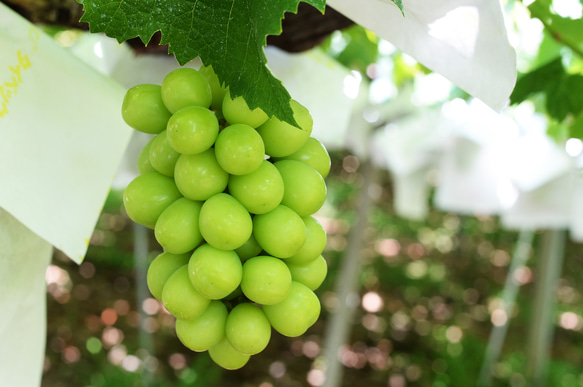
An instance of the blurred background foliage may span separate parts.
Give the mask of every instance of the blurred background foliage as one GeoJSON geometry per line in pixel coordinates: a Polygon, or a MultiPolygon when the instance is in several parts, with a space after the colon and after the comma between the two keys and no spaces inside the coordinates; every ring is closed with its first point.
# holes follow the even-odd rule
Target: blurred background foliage
{"type": "MultiPolygon", "coordinates": [[[[248,365],[237,371],[225,371],[214,365],[206,353],[197,354],[183,347],[175,336],[172,317],[156,299],[148,298],[138,305],[136,295],[137,277],[132,256],[134,229],[123,210],[119,192],[112,192],[95,231],[86,260],[80,267],[57,253],[47,273],[48,291],[48,336],[43,386],[234,386],[315,386],[321,381],[317,365],[321,355],[324,329],[337,301],[333,289],[355,210],[355,203],[362,181],[359,159],[345,152],[333,152],[333,170],[327,180],[330,193],[325,211],[337,216],[320,218],[327,230],[329,239],[325,254],[330,269],[328,279],[317,292],[323,303],[322,318],[302,337],[287,338],[275,333],[265,352],[252,357],[248,365]],[[141,347],[140,331],[151,337],[151,352],[141,347]]],[[[352,322],[349,344],[342,350],[341,360],[346,368],[342,385],[399,386],[473,386],[481,366],[493,321],[492,312],[498,305],[518,233],[501,230],[495,217],[469,217],[432,210],[425,222],[410,221],[395,216],[392,208],[390,176],[384,171],[377,171],[373,190],[374,204],[361,257],[360,290],[353,301],[358,306],[352,322]]],[[[558,306],[555,318],[555,335],[548,385],[569,387],[583,385],[582,292],[583,245],[568,243],[558,295],[558,306]]],[[[525,386],[527,340],[526,331],[530,325],[537,255],[533,254],[529,264],[520,271],[520,287],[515,314],[511,318],[503,353],[496,366],[494,386],[525,386]]],[[[160,252],[152,233],[148,232],[151,260],[160,252]]]]}
{"type": "MultiPolygon", "coordinates": [[[[323,306],[321,319],[302,337],[287,338],[275,333],[267,349],[238,371],[225,371],[214,365],[206,353],[195,354],[181,345],[173,331],[174,318],[152,297],[138,302],[137,290],[144,279],[134,260],[134,227],[124,212],[119,191],[111,193],[96,228],[85,262],[79,267],[57,251],[47,273],[48,327],[43,387],[93,386],[98,387],[157,386],[294,387],[322,385],[322,336],[338,302],[334,290],[363,183],[362,160],[347,151],[333,151],[332,170],[327,180],[329,197],[319,217],[328,232],[328,243],[324,255],[329,265],[329,277],[317,291],[323,306]]],[[[392,204],[392,178],[386,170],[375,170],[375,180],[369,192],[374,201],[360,258],[359,292],[353,296],[354,313],[349,342],[339,354],[345,369],[342,386],[475,386],[493,324],[503,323],[494,312],[499,306],[518,232],[504,230],[496,216],[463,216],[431,209],[425,221],[412,221],[396,216],[392,204]]],[[[547,114],[554,139],[583,138],[583,85],[581,81],[583,42],[580,1],[537,0],[525,8],[520,1],[504,1],[511,22],[510,38],[517,49],[519,78],[512,103],[531,102],[538,112],[547,114]]],[[[583,302],[583,245],[567,241],[563,268],[558,288],[548,386],[583,386],[583,302]]],[[[358,26],[334,34],[321,47],[344,65],[372,81],[389,70],[395,94],[431,72],[400,52],[386,51],[386,46],[374,35],[358,26]]],[[[494,371],[494,386],[526,387],[528,330],[531,325],[540,238],[542,231],[536,233],[528,264],[518,270],[519,292],[502,353],[494,371]]],[[[160,252],[152,233],[148,231],[150,261],[160,252]]],[[[446,98],[469,97],[454,87],[446,98]]]]}

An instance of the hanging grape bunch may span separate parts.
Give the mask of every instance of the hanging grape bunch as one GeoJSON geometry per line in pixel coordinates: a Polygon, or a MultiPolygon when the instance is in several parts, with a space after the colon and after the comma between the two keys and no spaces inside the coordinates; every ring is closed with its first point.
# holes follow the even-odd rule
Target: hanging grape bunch
{"type": "Polygon", "coordinates": [[[268,345],[273,327],[280,334],[291,337],[302,335],[319,317],[321,306],[314,292],[326,278],[327,264],[321,254],[326,244],[326,235],[322,226],[312,215],[323,205],[326,195],[325,178],[330,170],[330,158],[324,146],[311,135],[313,121],[307,109],[292,99],[291,104],[298,127],[268,116],[259,108],[251,110],[242,97],[231,99],[228,89],[222,86],[211,67],[203,67],[198,71],[191,68],[180,68],[169,73],[160,85],[147,84],[135,86],[128,91],[123,101],[122,115],[127,124],[137,130],[155,135],[143,149],[138,160],[139,175],[129,184],[124,193],[125,209],[132,220],[152,229],[164,252],[153,260],[148,270],[147,279],[150,291],[176,318],[175,330],[179,339],[189,349],[199,352],[208,350],[212,360],[226,369],[242,368],[252,355],[259,353],[268,345]]]}

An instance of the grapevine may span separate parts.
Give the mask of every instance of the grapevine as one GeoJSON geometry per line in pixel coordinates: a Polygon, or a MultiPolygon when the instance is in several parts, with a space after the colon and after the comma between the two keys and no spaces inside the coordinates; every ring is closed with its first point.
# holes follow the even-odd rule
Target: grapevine
{"type": "Polygon", "coordinates": [[[176,318],[175,328],[179,340],[194,352],[208,351],[212,359],[224,369],[242,368],[252,355],[262,352],[270,341],[272,329],[285,336],[301,336],[318,319],[321,309],[320,301],[314,292],[326,278],[327,265],[322,253],[326,244],[326,232],[313,215],[322,207],[326,197],[325,179],[330,169],[330,158],[324,146],[311,135],[313,120],[307,109],[295,100],[290,102],[298,128],[267,114],[260,108],[250,109],[242,96],[232,99],[227,87],[220,82],[210,66],[199,69],[181,68],[167,74],[161,85],[139,85],[128,90],[122,105],[122,117],[134,129],[154,136],[143,149],[138,160],[139,175],[127,187],[124,193],[124,205],[129,218],[151,229],[164,251],[149,265],[147,280],[150,291],[176,318]]]}

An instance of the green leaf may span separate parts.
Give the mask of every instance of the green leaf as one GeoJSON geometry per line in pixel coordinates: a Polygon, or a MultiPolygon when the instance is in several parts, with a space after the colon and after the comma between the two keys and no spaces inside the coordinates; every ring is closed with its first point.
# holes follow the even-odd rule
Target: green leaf
{"type": "Polygon", "coordinates": [[[549,137],[553,139],[557,144],[563,143],[569,138],[569,134],[570,130],[569,126],[564,122],[558,122],[554,120],[551,120],[548,125],[546,133],[549,137]]]}
{"type": "Polygon", "coordinates": [[[576,116],[569,128],[569,137],[572,138],[577,138],[583,140],[583,114],[580,113],[578,116],[576,116]]]}
{"type": "Polygon", "coordinates": [[[359,25],[354,25],[339,32],[344,45],[341,51],[337,51],[332,44],[332,37],[329,38],[322,46],[329,55],[348,68],[360,71],[362,74],[366,74],[368,66],[374,63],[378,60],[379,53],[378,49],[379,37],[359,25]]]}
{"type": "MultiPolygon", "coordinates": [[[[281,22],[286,12],[296,12],[300,0],[115,0],[79,0],[84,6],[84,14],[81,20],[89,23],[91,32],[102,32],[120,42],[139,36],[144,43],[148,43],[155,32],[159,30],[162,34],[162,44],[169,44],[169,52],[174,54],[181,65],[199,56],[205,66],[211,65],[221,81],[230,87],[231,97],[243,96],[250,108],[260,107],[268,114],[295,125],[293,113],[289,104],[291,97],[280,81],[275,78],[266,66],[267,61],[263,49],[266,44],[266,36],[281,34],[281,22]]],[[[323,12],[325,8],[325,0],[304,0],[323,12]]]]}
{"type": "Polygon", "coordinates": [[[554,85],[560,82],[565,75],[565,71],[560,57],[526,74],[519,78],[513,91],[510,97],[511,104],[521,103],[533,94],[544,91],[550,88],[554,85]]]}
{"type": "Polygon", "coordinates": [[[560,57],[524,75],[518,80],[515,88],[510,98],[512,104],[520,103],[535,94],[541,92],[545,94],[545,106],[549,116],[559,121],[563,121],[569,114],[576,116],[583,111],[583,75],[579,74],[568,74],[565,70],[560,57]]]}
{"type": "Polygon", "coordinates": [[[583,76],[578,74],[574,74],[572,75],[567,75],[560,80],[562,81],[549,85],[547,92],[546,105],[547,111],[551,117],[555,118],[560,121],[564,120],[568,114],[578,115],[583,110],[583,76]]]}
{"type": "Polygon", "coordinates": [[[552,34],[548,29],[543,29],[543,37],[538,49],[536,56],[530,60],[528,66],[529,70],[533,69],[550,62],[559,57],[563,57],[562,53],[564,52],[564,46],[555,39],[552,34]]]}

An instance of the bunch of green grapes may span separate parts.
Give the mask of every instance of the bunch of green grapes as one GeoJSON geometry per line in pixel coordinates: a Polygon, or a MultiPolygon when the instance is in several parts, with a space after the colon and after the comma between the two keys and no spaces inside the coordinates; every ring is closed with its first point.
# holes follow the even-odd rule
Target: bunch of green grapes
{"type": "Polygon", "coordinates": [[[135,86],[128,91],[123,101],[122,115],[126,123],[134,129],[154,135],[138,157],[139,174],[124,191],[124,207],[132,220],[152,229],[164,252],[153,260],[148,270],[147,280],[150,291],[176,318],[176,332],[180,341],[193,351],[208,351],[212,359],[223,368],[232,369],[243,367],[252,355],[259,353],[268,345],[272,329],[288,337],[301,336],[319,317],[321,305],[314,291],[322,284],[327,272],[327,264],[322,255],[326,242],[326,234],[321,224],[312,216],[324,203],[326,196],[325,178],[330,171],[330,158],[324,146],[311,135],[313,121],[307,109],[292,99],[291,105],[298,128],[274,117],[270,118],[259,108],[251,110],[242,97],[232,99],[227,88],[222,85],[210,66],[197,71],[191,68],[180,68],[169,73],[160,85],[146,84],[135,86]]]}

